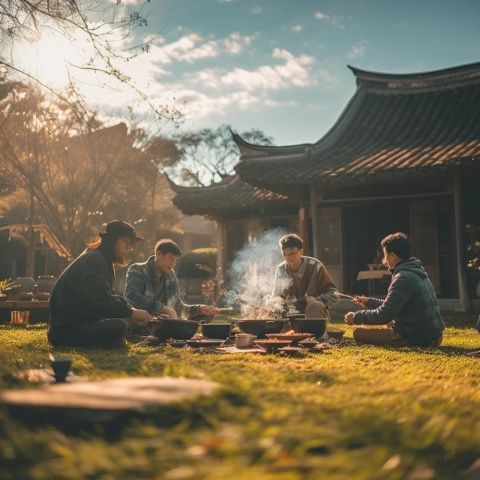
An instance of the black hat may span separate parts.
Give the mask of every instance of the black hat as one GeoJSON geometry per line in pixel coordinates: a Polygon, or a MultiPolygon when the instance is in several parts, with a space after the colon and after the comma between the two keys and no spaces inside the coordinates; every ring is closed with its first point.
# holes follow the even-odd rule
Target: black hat
{"type": "Polygon", "coordinates": [[[106,231],[98,234],[102,237],[109,236],[116,236],[114,237],[123,236],[131,237],[134,241],[145,240],[136,234],[134,227],[130,224],[122,220],[114,220],[107,223],[106,227],[106,231]]]}

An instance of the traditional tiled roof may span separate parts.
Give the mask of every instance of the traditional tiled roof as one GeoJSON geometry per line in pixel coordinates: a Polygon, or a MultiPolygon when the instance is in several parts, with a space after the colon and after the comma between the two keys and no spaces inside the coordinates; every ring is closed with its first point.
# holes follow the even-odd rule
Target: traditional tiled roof
{"type": "Polygon", "coordinates": [[[288,146],[262,146],[250,144],[237,135],[233,136],[242,154],[236,169],[242,179],[253,185],[280,191],[313,184],[326,186],[370,183],[402,177],[417,177],[421,175],[431,175],[433,171],[443,170],[455,165],[475,163],[480,166],[480,62],[428,73],[400,75],[373,73],[350,67],[356,78],[358,89],[333,127],[317,143],[288,146]]]}
{"type": "Polygon", "coordinates": [[[236,175],[225,178],[222,182],[205,187],[187,187],[177,185],[170,180],[171,187],[175,193],[173,203],[184,213],[190,215],[200,214],[201,215],[208,215],[213,217],[235,211],[244,210],[255,210],[264,206],[274,206],[278,204],[285,204],[289,202],[286,196],[272,192],[246,184],[236,175]]]}
{"type": "Polygon", "coordinates": [[[38,233],[40,237],[41,242],[46,241],[49,246],[60,256],[69,259],[73,258],[65,246],[60,242],[47,225],[43,224],[34,224],[30,226],[29,224],[12,224],[4,226],[0,226],[0,232],[6,231],[10,237],[20,236],[25,239],[31,226],[34,233],[38,233]]]}

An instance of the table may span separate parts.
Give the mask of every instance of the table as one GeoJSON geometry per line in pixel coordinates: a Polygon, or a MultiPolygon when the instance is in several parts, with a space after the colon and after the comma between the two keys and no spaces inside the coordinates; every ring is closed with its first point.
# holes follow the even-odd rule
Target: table
{"type": "Polygon", "coordinates": [[[375,280],[379,280],[391,275],[389,271],[385,269],[371,270],[359,271],[357,275],[357,280],[368,280],[368,296],[375,294],[375,283],[374,285],[375,280]]]}
{"type": "Polygon", "coordinates": [[[8,312],[10,316],[10,324],[24,324],[28,323],[29,317],[31,311],[44,312],[48,312],[49,308],[49,300],[33,300],[29,301],[12,300],[0,301],[0,312],[8,312]]]}

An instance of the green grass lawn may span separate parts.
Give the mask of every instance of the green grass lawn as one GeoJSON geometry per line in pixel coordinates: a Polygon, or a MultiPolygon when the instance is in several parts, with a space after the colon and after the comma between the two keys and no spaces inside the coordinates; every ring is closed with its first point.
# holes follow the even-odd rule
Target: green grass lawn
{"type": "MultiPolygon", "coordinates": [[[[205,354],[182,349],[130,346],[116,350],[56,349],[55,354],[73,357],[75,373],[93,378],[141,375],[154,376],[165,375],[213,379],[224,387],[216,396],[152,412],[149,416],[123,420],[110,427],[68,429],[46,423],[27,424],[13,417],[0,405],[0,478],[67,479],[87,478],[114,479],[286,479],[480,479],[480,358],[465,357],[465,351],[480,349],[480,334],[470,326],[451,326],[459,323],[451,320],[442,347],[437,349],[401,349],[355,346],[348,330],[346,345],[321,354],[308,354],[303,359],[272,356],[205,354]]],[[[26,328],[0,327],[0,389],[26,385],[16,378],[20,369],[48,366],[48,348],[45,326],[26,328]]]]}

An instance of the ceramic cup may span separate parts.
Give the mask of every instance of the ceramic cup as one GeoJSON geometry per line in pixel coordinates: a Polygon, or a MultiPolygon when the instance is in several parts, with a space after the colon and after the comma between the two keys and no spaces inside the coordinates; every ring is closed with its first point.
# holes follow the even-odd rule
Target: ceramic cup
{"type": "Polygon", "coordinates": [[[72,361],[70,358],[59,358],[51,361],[51,366],[54,373],[54,377],[56,382],[65,382],[71,367],[72,361]]]}
{"type": "Polygon", "coordinates": [[[253,347],[254,341],[256,337],[257,336],[249,334],[241,333],[235,336],[235,346],[238,348],[248,348],[253,347]]]}

